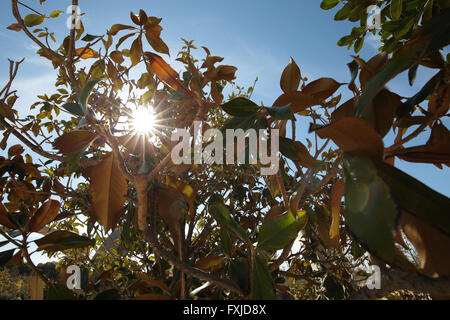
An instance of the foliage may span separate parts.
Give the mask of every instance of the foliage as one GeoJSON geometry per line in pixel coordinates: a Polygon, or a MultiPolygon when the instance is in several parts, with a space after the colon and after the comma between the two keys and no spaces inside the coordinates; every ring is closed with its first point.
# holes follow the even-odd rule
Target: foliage
{"type": "MultiPolygon", "coordinates": [[[[17,22],[7,29],[25,33],[39,47],[38,54],[53,63],[57,77],[54,92],[41,94],[26,116],[20,115],[15,104],[19,101],[11,86],[21,62],[10,62],[10,80],[0,92],[0,123],[3,136],[0,146],[6,153],[0,159],[2,202],[0,206],[0,234],[16,248],[0,252],[0,265],[20,265],[25,261],[34,272],[29,285],[32,298],[77,299],[338,299],[349,298],[360,291],[361,282],[369,275],[362,269],[374,261],[386,272],[397,269],[422,279],[447,277],[450,269],[450,221],[446,209],[450,208],[450,200],[395,167],[395,158],[413,162],[431,163],[440,168],[450,165],[450,133],[441,119],[449,114],[449,66],[439,51],[449,44],[447,1],[386,1],[382,3],[381,53],[367,61],[355,56],[349,64],[350,83],[340,83],[329,77],[308,81],[293,58],[280,74],[281,94],[271,106],[258,105],[250,99],[253,87],[246,90],[235,84],[236,67],[222,64],[224,58],[213,55],[205,46],[202,62],[194,42],[183,39],[184,45],[176,58],[185,68],[178,73],[168,63],[169,48],[162,39],[161,18],[150,16],[143,10],[131,14],[129,24],[113,24],[104,35],[90,35],[83,28],[73,31],[60,42],[43,25],[60,14],[54,10],[48,15],[29,14],[22,18],[17,0],[10,1],[17,22]],[[171,159],[173,127],[193,129],[194,121],[201,121],[206,129],[262,129],[274,140],[271,129],[280,129],[280,172],[270,176],[261,176],[262,163],[222,164],[174,164],[171,159]],[[405,98],[385,88],[386,83],[407,69],[413,83],[418,66],[436,69],[436,73],[416,95],[405,98]],[[59,278],[35,266],[27,249],[32,241],[46,255],[58,258],[59,278]],[[133,130],[133,110],[152,106],[156,119],[152,130],[144,133],[133,130]],[[81,267],[81,289],[71,291],[65,286],[70,265],[81,267]],[[311,122],[309,137],[297,137],[295,127],[299,117],[307,117],[311,122]],[[411,147],[403,145],[426,133],[428,126],[432,130],[427,144],[411,147]],[[397,135],[394,144],[386,147],[382,139],[391,130],[397,135]],[[44,236],[34,242],[28,237],[36,231],[44,236]],[[12,134],[21,144],[7,144],[12,134]],[[341,103],[344,90],[353,97],[341,103]],[[43,147],[46,141],[52,142],[53,150],[43,147]]],[[[334,19],[360,21],[362,25],[338,43],[360,49],[366,33],[367,7],[378,1],[322,1],[323,10],[342,4],[334,19]]],[[[434,291],[423,284],[416,289],[434,291]]]]}

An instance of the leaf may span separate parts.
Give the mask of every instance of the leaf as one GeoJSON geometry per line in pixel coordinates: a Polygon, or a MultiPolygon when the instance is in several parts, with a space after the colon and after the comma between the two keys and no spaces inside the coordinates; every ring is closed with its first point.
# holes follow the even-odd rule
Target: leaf
{"type": "Polygon", "coordinates": [[[443,276],[450,275],[450,236],[444,234],[438,230],[435,229],[413,215],[403,210],[399,224],[404,233],[408,239],[413,245],[417,252],[420,260],[419,271],[424,274],[430,277],[443,276]]]}
{"type": "Polygon", "coordinates": [[[284,248],[286,246],[296,238],[298,233],[307,223],[307,215],[305,211],[298,210],[296,217],[293,215],[291,211],[285,213],[279,216],[269,220],[264,224],[262,226],[258,234],[258,248],[270,251],[284,248]]]}
{"type": "Polygon", "coordinates": [[[321,78],[312,82],[311,82],[302,89],[302,93],[309,95],[315,99],[319,101],[323,101],[332,95],[342,85],[331,78],[321,78]]]}
{"type": "Polygon", "coordinates": [[[113,152],[111,152],[100,161],[95,167],[91,167],[88,174],[91,180],[89,191],[89,195],[92,202],[92,210],[94,215],[100,224],[104,227],[106,231],[114,229],[118,221],[125,211],[123,209],[125,201],[125,197],[127,193],[127,183],[126,178],[123,173],[113,152]]]}
{"type": "Polygon", "coordinates": [[[85,85],[81,91],[79,97],[79,104],[81,105],[85,115],[86,112],[88,101],[89,96],[91,92],[94,87],[100,80],[98,79],[94,80],[92,80],[86,83],[85,85]]]}
{"type": "Polygon", "coordinates": [[[44,21],[45,17],[46,16],[34,14],[30,14],[24,17],[24,22],[25,26],[29,27],[33,27],[39,25],[44,21]]]}
{"type": "Polygon", "coordinates": [[[335,7],[341,1],[337,0],[323,0],[320,5],[320,7],[324,10],[329,10],[335,7]]]}
{"type": "Polygon", "coordinates": [[[71,103],[66,103],[61,106],[61,108],[65,109],[65,110],[74,115],[80,116],[84,116],[85,115],[81,106],[77,103],[69,102],[71,103]]]}
{"type": "Polygon", "coordinates": [[[406,44],[387,62],[382,70],[375,75],[368,81],[360,98],[359,99],[355,108],[355,115],[360,116],[363,114],[365,109],[371,102],[380,89],[390,80],[398,74],[410,67],[424,51],[428,45],[428,42],[418,38],[417,40],[411,41],[406,44]]]}
{"type": "Polygon", "coordinates": [[[51,18],[55,18],[59,17],[60,14],[64,12],[60,10],[54,10],[56,11],[52,11],[50,14],[50,15],[51,18]]]}
{"type": "Polygon", "coordinates": [[[138,273],[137,272],[136,276],[139,280],[140,279],[145,282],[148,286],[152,287],[156,287],[169,294],[170,294],[170,289],[164,282],[160,280],[156,280],[150,279],[148,275],[142,272],[138,273]]]}
{"type": "Polygon", "coordinates": [[[383,162],[374,162],[377,172],[380,177],[389,187],[396,200],[401,206],[405,210],[409,212],[435,228],[445,233],[450,234],[450,217],[443,208],[450,208],[450,199],[447,197],[433,190],[414,178],[410,176],[398,169],[383,162]]]}
{"type": "Polygon", "coordinates": [[[225,228],[232,232],[237,236],[244,242],[248,241],[248,236],[245,230],[235,221],[226,207],[221,196],[217,195],[213,195],[209,200],[208,209],[209,212],[215,219],[220,226],[225,228]]]}
{"type": "Polygon", "coordinates": [[[378,257],[390,264],[392,263],[407,268],[412,268],[406,259],[402,257],[394,245],[394,234],[395,226],[399,213],[399,209],[390,194],[389,189],[380,177],[377,176],[377,172],[373,162],[367,158],[356,155],[352,155],[348,153],[344,153],[343,158],[343,168],[345,188],[345,223],[359,242],[364,244],[367,249],[378,257]]]}
{"type": "Polygon", "coordinates": [[[298,113],[305,110],[306,108],[321,104],[320,100],[310,95],[303,92],[290,92],[281,95],[277,99],[273,104],[274,108],[275,107],[285,106],[290,104],[292,113],[298,113]]]}
{"type": "Polygon", "coordinates": [[[183,93],[188,97],[193,97],[192,93],[184,84],[179,78],[178,73],[173,69],[159,56],[155,54],[149,52],[145,52],[145,56],[149,59],[151,67],[156,74],[160,80],[173,89],[179,91],[183,93]]]}
{"type": "Polygon", "coordinates": [[[132,26],[120,24],[115,24],[110,28],[109,33],[112,35],[116,35],[119,31],[124,30],[136,30],[136,28],[132,26]]]}
{"type": "Polygon", "coordinates": [[[32,273],[34,274],[29,277],[28,282],[30,300],[43,300],[44,296],[44,292],[45,284],[44,282],[37,273],[32,273]]]}
{"type": "Polygon", "coordinates": [[[294,114],[292,113],[290,104],[285,106],[275,107],[265,107],[265,110],[268,112],[270,116],[276,120],[295,120],[294,114]]]}
{"type": "Polygon", "coordinates": [[[450,165],[450,131],[442,124],[438,124],[436,123],[433,127],[431,135],[426,145],[419,146],[401,149],[400,151],[396,153],[396,156],[403,160],[411,162],[428,163],[441,164],[441,163],[445,164],[450,165]]]}
{"type": "Polygon", "coordinates": [[[360,83],[362,88],[364,88],[369,80],[376,74],[382,70],[386,63],[389,55],[385,52],[383,52],[371,58],[367,63],[358,57],[353,57],[355,62],[360,66],[361,70],[359,78],[360,83]]]}
{"type": "Polygon", "coordinates": [[[8,261],[10,261],[14,254],[15,249],[11,249],[6,251],[0,252],[0,266],[4,266],[6,265],[8,261]]]}
{"type": "Polygon", "coordinates": [[[354,110],[355,102],[356,104],[355,98],[351,98],[340,106],[334,111],[332,112],[331,117],[330,119],[332,123],[336,122],[346,117],[354,117],[354,110]]]}
{"type": "Polygon", "coordinates": [[[22,154],[24,152],[24,148],[20,145],[19,144],[17,145],[11,146],[8,150],[8,156],[9,158],[13,158],[15,156],[22,154]]]}
{"type": "Polygon", "coordinates": [[[131,66],[134,66],[140,62],[142,47],[142,45],[139,37],[133,41],[130,51],[131,66]]]}
{"type": "Polygon", "coordinates": [[[257,104],[250,100],[244,97],[239,97],[229,101],[224,104],[221,105],[224,111],[233,116],[249,116],[257,113],[259,107],[257,104]]]}
{"type": "Polygon", "coordinates": [[[265,262],[259,255],[256,255],[253,260],[253,266],[251,276],[251,300],[274,300],[276,299],[274,291],[273,280],[265,262]]]}
{"type": "Polygon", "coordinates": [[[208,271],[213,272],[220,270],[222,268],[225,257],[215,256],[212,255],[210,256],[203,257],[198,260],[197,261],[195,265],[197,268],[208,271]]]}
{"type": "Polygon", "coordinates": [[[400,18],[402,11],[402,0],[392,0],[392,1],[390,5],[390,14],[392,19],[395,20],[400,18]]]}
{"type": "Polygon", "coordinates": [[[40,230],[47,224],[52,221],[56,217],[58,213],[60,208],[60,203],[56,200],[50,199],[43,203],[42,205],[31,218],[29,224],[29,230],[32,232],[36,232],[40,230]]]}
{"type": "Polygon", "coordinates": [[[231,257],[232,253],[232,242],[230,237],[227,231],[223,229],[221,229],[220,228],[219,233],[221,240],[222,247],[225,254],[229,257],[231,257]]]}
{"type": "Polygon", "coordinates": [[[7,266],[19,266],[23,264],[23,260],[22,251],[20,250],[4,265],[7,266]]]}
{"type": "Polygon", "coordinates": [[[344,184],[343,180],[337,180],[333,185],[331,191],[331,201],[332,221],[331,226],[329,234],[331,241],[335,239],[339,242],[339,228],[340,220],[341,204],[341,200],[344,195],[344,184]]]}
{"type": "Polygon", "coordinates": [[[293,92],[297,91],[298,88],[300,83],[301,77],[301,73],[299,68],[292,57],[290,59],[290,63],[286,66],[282,74],[280,81],[280,86],[284,93],[293,92]]]}
{"type": "Polygon", "coordinates": [[[65,154],[69,154],[76,151],[80,150],[87,146],[97,137],[96,133],[86,130],[72,130],[74,131],[67,132],[62,135],[56,139],[53,144],[61,153],[65,154]]]}
{"type": "Polygon", "coordinates": [[[22,26],[21,25],[17,23],[14,23],[10,25],[6,28],[13,31],[20,32],[22,30],[22,26]]]}
{"type": "Polygon", "coordinates": [[[101,36],[91,35],[92,34],[87,34],[80,40],[87,42],[89,42],[99,38],[101,38],[101,36]]]}
{"type": "Polygon", "coordinates": [[[382,139],[379,135],[365,120],[357,118],[344,118],[327,126],[322,127],[316,131],[323,140],[329,138],[345,152],[357,154],[381,159],[383,155],[384,147],[382,139]]]}
{"type": "Polygon", "coordinates": [[[59,251],[68,249],[79,248],[90,246],[95,244],[94,240],[84,236],[81,236],[72,232],[59,230],[60,231],[55,231],[47,235],[40,239],[35,241],[36,245],[38,246],[37,251],[45,250],[53,252],[54,251],[59,251]]]}
{"type": "Polygon", "coordinates": [[[95,58],[99,58],[100,56],[98,52],[90,48],[79,48],[75,50],[75,54],[78,55],[83,59],[95,58]]]}

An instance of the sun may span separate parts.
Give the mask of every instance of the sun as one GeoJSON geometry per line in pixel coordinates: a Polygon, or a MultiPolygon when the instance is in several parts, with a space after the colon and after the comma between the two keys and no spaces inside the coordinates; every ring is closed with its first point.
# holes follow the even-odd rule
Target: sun
{"type": "Polygon", "coordinates": [[[150,132],[154,129],[155,121],[155,114],[154,114],[152,109],[150,109],[143,107],[139,107],[134,110],[132,114],[132,124],[133,130],[137,133],[141,134],[145,134],[152,133],[150,132]]]}

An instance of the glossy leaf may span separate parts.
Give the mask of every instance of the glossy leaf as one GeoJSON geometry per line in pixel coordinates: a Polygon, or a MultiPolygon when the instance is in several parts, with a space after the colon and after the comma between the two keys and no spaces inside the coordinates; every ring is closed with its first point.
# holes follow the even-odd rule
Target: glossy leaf
{"type": "Polygon", "coordinates": [[[244,97],[239,97],[234,99],[233,99],[221,105],[224,111],[233,116],[237,116],[241,117],[244,116],[249,116],[254,114],[258,111],[259,107],[257,104],[250,100],[244,97]]]}
{"type": "Polygon", "coordinates": [[[290,61],[290,63],[286,66],[282,74],[280,81],[280,86],[284,93],[293,92],[297,91],[298,88],[300,83],[301,77],[301,73],[299,68],[291,56],[290,61]]]}
{"type": "Polygon", "coordinates": [[[37,210],[30,220],[29,225],[29,229],[32,233],[40,230],[47,224],[53,220],[57,215],[60,209],[60,205],[59,201],[50,199],[43,203],[41,207],[37,210]]]}
{"type": "Polygon", "coordinates": [[[84,236],[81,236],[72,232],[59,230],[60,231],[55,231],[38,240],[35,241],[38,247],[38,251],[44,250],[51,251],[59,251],[69,249],[77,248],[81,248],[89,246],[94,245],[94,240],[84,236]]]}
{"type": "Polygon", "coordinates": [[[91,181],[89,191],[89,195],[92,202],[92,212],[101,225],[105,228],[106,231],[114,229],[118,221],[124,212],[125,197],[127,193],[127,181],[122,171],[119,166],[118,161],[112,152],[105,156],[94,168],[93,166],[89,172],[89,176],[91,181]]]}

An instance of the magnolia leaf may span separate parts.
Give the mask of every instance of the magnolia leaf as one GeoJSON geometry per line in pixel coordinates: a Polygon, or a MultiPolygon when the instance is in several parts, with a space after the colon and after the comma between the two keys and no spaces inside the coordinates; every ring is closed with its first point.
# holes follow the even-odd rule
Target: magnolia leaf
{"type": "Polygon", "coordinates": [[[285,106],[269,107],[265,107],[265,109],[273,119],[280,120],[295,120],[294,115],[291,110],[291,105],[287,105],[285,106]]]}
{"type": "Polygon", "coordinates": [[[331,240],[335,239],[339,240],[339,228],[340,220],[341,204],[341,200],[344,195],[344,184],[343,180],[337,180],[333,185],[331,191],[331,201],[332,221],[331,226],[329,234],[331,240]]]}
{"type": "Polygon", "coordinates": [[[106,231],[114,229],[121,216],[124,214],[124,209],[125,197],[127,193],[127,183],[126,178],[123,173],[113,152],[112,152],[105,156],[95,167],[91,167],[89,171],[89,176],[91,181],[89,191],[89,195],[92,202],[92,212],[101,225],[105,228],[106,231]]]}
{"type": "Polygon", "coordinates": [[[362,119],[356,118],[344,118],[327,126],[322,127],[317,130],[318,135],[323,139],[331,139],[345,152],[353,153],[370,157],[373,157],[381,159],[383,154],[384,148],[383,142],[379,134],[371,127],[369,123],[362,119]]]}
{"type": "Polygon", "coordinates": [[[80,116],[84,116],[85,115],[81,106],[77,103],[69,102],[71,103],[66,103],[61,106],[61,108],[62,108],[74,115],[80,116]]]}
{"type": "Polygon", "coordinates": [[[33,27],[39,25],[44,21],[45,17],[44,15],[32,14],[30,14],[24,17],[24,22],[25,26],[29,27],[33,27]]]}
{"type": "Polygon", "coordinates": [[[389,188],[377,174],[376,168],[371,160],[361,156],[344,153],[343,158],[343,168],[345,188],[345,222],[349,229],[360,243],[363,243],[368,250],[385,261],[408,269],[412,269],[411,264],[399,253],[394,244],[394,231],[396,227],[396,223],[399,213],[399,209],[391,196],[389,188]]]}
{"type": "Polygon", "coordinates": [[[160,280],[156,280],[150,279],[148,275],[142,272],[138,273],[137,272],[136,276],[139,280],[140,279],[146,283],[144,284],[146,284],[151,287],[156,287],[160,289],[165,292],[165,293],[170,294],[170,289],[164,282],[160,280]]]}
{"type": "Polygon", "coordinates": [[[109,33],[112,35],[116,35],[119,31],[124,30],[136,30],[136,28],[135,27],[121,24],[115,24],[110,28],[109,33]]]}
{"type": "Polygon", "coordinates": [[[258,234],[258,248],[270,251],[282,249],[295,239],[298,233],[307,223],[307,215],[305,211],[298,210],[296,217],[293,215],[291,211],[285,213],[279,216],[266,221],[262,226],[258,234]]]}
{"type": "Polygon", "coordinates": [[[213,272],[220,270],[222,267],[225,259],[224,257],[216,256],[211,255],[211,256],[202,257],[196,262],[195,266],[200,269],[208,271],[213,272]]]}
{"type": "Polygon", "coordinates": [[[55,140],[53,144],[61,153],[65,154],[69,154],[82,149],[89,145],[97,136],[95,133],[87,130],[72,130],[74,131],[67,132],[63,134],[55,140]]]}
{"type": "Polygon", "coordinates": [[[0,252],[0,266],[4,266],[10,261],[14,254],[15,249],[11,249],[6,251],[0,252]]]}
{"type": "Polygon", "coordinates": [[[253,260],[253,266],[251,274],[251,298],[254,300],[275,300],[274,286],[272,277],[268,269],[267,264],[261,256],[256,255],[253,260]]]}
{"type": "Polygon", "coordinates": [[[298,88],[300,83],[301,77],[301,73],[299,68],[292,57],[290,59],[290,63],[286,66],[282,74],[280,81],[280,86],[284,93],[293,92],[297,91],[298,88]]]}
{"type": "Polygon", "coordinates": [[[383,52],[373,57],[367,62],[363,61],[360,57],[353,57],[355,62],[360,66],[361,70],[359,77],[359,80],[362,88],[364,88],[369,80],[376,74],[381,71],[387,61],[388,57],[387,52],[383,52]]]}
{"type": "Polygon", "coordinates": [[[55,200],[49,199],[37,210],[30,220],[29,225],[29,230],[32,232],[36,232],[40,230],[47,224],[53,220],[57,215],[59,211],[60,207],[59,201],[55,200]]]}
{"type": "Polygon", "coordinates": [[[75,53],[78,55],[83,59],[95,58],[99,58],[100,56],[98,52],[90,48],[79,48],[75,50],[75,53]]]}
{"type": "Polygon", "coordinates": [[[278,97],[277,99],[273,104],[274,107],[278,107],[290,105],[292,113],[298,113],[304,111],[306,108],[321,104],[320,100],[310,95],[303,92],[297,92],[293,92],[285,93],[278,97]]]}
{"type": "Polygon", "coordinates": [[[237,236],[243,241],[245,242],[248,240],[248,236],[245,230],[235,221],[226,207],[221,196],[217,195],[214,195],[209,199],[208,210],[212,216],[213,216],[220,226],[225,228],[232,232],[237,236]]]}
{"type": "Polygon", "coordinates": [[[306,94],[310,96],[319,101],[323,101],[335,93],[336,91],[342,84],[331,78],[321,78],[312,82],[311,82],[302,89],[302,93],[306,94]]]}
{"type": "Polygon", "coordinates": [[[34,241],[38,247],[37,250],[39,251],[43,250],[50,251],[59,251],[68,249],[79,248],[90,246],[95,244],[94,240],[84,236],[81,236],[72,232],[59,230],[60,231],[55,231],[38,240],[34,241]]]}
{"type": "Polygon", "coordinates": [[[140,62],[141,56],[142,46],[140,38],[140,36],[133,41],[130,51],[131,66],[134,66],[140,62]]]}
{"type": "Polygon", "coordinates": [[[224,104],[221,105],[224,111],[233,116],[249,116],[254,114],[258,112],[259,107],[257,104],[250,100],[244,97],[239,97],[229,101],[224,104]]]}
{"type": "Polygon", "coordinates": [[[151,67],[160,80],[164,82],[168,86],[177,91],[181,92],[187,96],[192,98],[193,96],[192,92],[189,90],[179,78],[178,73],[167,64],[161,57],[153,53],[149,52],[145,52],[145,56],[149,59],[151,67]]]}

